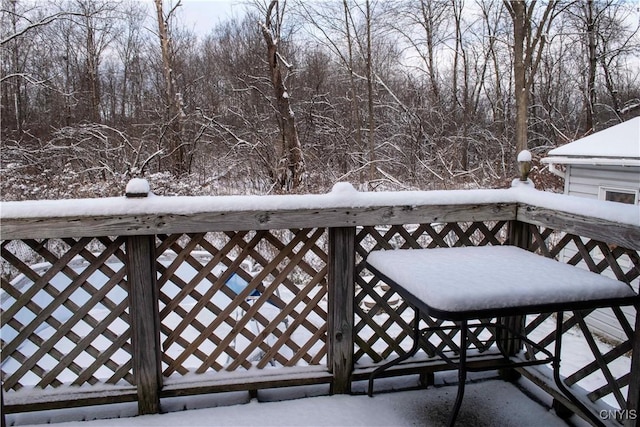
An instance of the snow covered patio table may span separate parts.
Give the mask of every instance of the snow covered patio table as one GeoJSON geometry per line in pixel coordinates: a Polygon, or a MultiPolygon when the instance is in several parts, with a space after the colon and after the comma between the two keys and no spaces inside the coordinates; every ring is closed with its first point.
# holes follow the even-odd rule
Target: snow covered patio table
{"type": "MultiPolygon", "coordinates": [[[[543,257],[514,246],[485,246],[429,249],[401,249],[371,252],[367,258],[367,268],[383,280],[415,307],[414,334],[414,347],[406,354],[374,371],[370,379],[369,392],[371,396],[374,377],[391,366],[409,357],[417,351],[421,332],[419,325],[421,313],[439,319],[454,321],[456,326],[441,328],[445,329],[460,328],[460,359],[455,362],[431,345],[432,350],[456,367],[459,373],[458,393],[450,419],[450,425],[454,424],[462,402],[467,369],[466,358],[468,344],[467,340],[469,329],[477,325],[468,322],[475,319],[487,319],[536,313],[557,312],[555,353],[540,349],[548,355],[547,359],[529,361],[510,359],[508,353],[499,365],[483,366],[480,370],[548,363],[552,361],[556,386],[596,424],[603,422],[590,412],[562,383],[559,372],[560,365],[563,311],[568,311],[640,304],[640,297],[625,283],[543,257]]],[[[505,328],[514,336],[534,345],[521,333],[498,323],[491,323],[492,327],[505,328]]],[[[487,325],[487,321],[481,321],[481,325],[487,325]]]]}

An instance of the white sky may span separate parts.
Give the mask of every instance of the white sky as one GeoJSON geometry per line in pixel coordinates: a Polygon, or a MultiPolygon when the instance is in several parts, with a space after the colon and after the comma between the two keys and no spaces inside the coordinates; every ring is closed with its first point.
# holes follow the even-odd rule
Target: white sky
{"type": "Polygon", "coordinates": [[[188,29],[193,30],[198,34],[208,34],[218,22],[223,21],[233,16],[240,16],[244,10],[246,1],[240,0],[182,0],[182,5],[179,10],[179,20],[186,25],[188,29]]]}

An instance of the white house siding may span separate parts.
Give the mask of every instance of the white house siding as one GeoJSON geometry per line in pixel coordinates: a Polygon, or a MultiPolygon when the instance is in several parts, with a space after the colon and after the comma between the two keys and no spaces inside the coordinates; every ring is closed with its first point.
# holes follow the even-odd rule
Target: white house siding
{"type": "MultiPolygon", "coordinates": [[[[600,187],[623,189],[640,189],[640,167],[630,166],[626,167],[614,166],[566,165],[565,194],[594,199],[598,199],[600,187]]],[[[592,330],[604,337],[615,341],[624,340],[626,337],[619,323],[611,309],[600,309],[587,318],[587,323],[592,330]]],[[[576,246],[572,243],[561,252],[562,261],[566,262],[574,256],[577,251],[576,246]]],[[[626,272],[631,266],[631,261],[626,255],[618,259],[621,266],[626,272]]],[[[624,306],[623,311],[633,327],[633,308],[624,306]]],[[[591,253],[596,263],[603,259],[603,255],[597,247],[591,253]]],[[[616,277],[611,270],[607,269],[602,273],[611,277],[616,277]]],[[[636,279],[631,285],[638,291],[640,280],[636,279]]],[[[579,266],[588,269],[585,263],[581,262],[579,266]]]]}
{"type": "Polygon", "coordinates": [[[640,167],[628,166],[629,167],[611,166],[568,165],[565,180],[565,194],[598,199],[599,187],[605,187],[631,189],[639,190],[640,186],[640,167]]]}

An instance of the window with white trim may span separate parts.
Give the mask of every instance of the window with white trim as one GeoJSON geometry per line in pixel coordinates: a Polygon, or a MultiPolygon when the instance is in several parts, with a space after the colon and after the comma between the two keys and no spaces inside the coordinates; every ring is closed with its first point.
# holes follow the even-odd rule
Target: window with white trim
{"type": "Polygon", "coordinates": [[[639,190],[621,188],[607,187],[599,187],[599,199],[609,201],[628,204],[639,204],[639,190]]]}

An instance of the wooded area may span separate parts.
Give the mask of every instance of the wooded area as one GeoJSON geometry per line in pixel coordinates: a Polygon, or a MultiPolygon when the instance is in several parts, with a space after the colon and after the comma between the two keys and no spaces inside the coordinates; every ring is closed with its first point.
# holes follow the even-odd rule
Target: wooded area
{"type": "Polygon", "coordinates": [[[538,158],[551,148],[640,114],[640,13],[633,2],[609,0],[549,1],[467,0],[418,0],[252,1],[244,15],[222,20],[212,15],[208,34],[195,33],[181,17],[181,1],[147,1],[67,0],[53,1],[3,0],[0,19],[1,105],[1,157],[0,182],[3,200],[120,195],[130,176],[149,176],[155,194],[205,194],[307,192],[324,191],[340,179],[365,188],[445,188],[499,186],[513,178],[515,152],[526,147],[538,158]]]}

